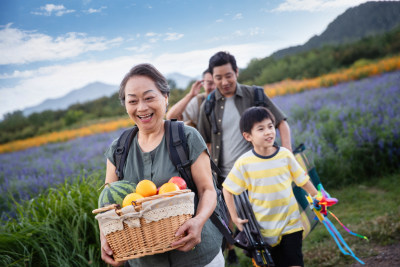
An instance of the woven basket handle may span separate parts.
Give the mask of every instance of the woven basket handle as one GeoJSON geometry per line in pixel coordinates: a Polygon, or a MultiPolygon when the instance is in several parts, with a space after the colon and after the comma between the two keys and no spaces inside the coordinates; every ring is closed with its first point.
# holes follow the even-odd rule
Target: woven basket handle
{"type": "MultiPolygon", "coordinates": [[[[160,198],[173,196],[185,193],[191,192],[191,190],[189,189],[183,189],[185,190],[180,190],[166,193],[158,195],[154,195],[149,197],[147,197],[133,201],[138,207],[136,208],[140,209],[141,207],[141,203],[148,201],[154,200],[160,198]]],[[[95,214],[103,212],[110,210],[115,209],[117,214],[120,215],[123,213],[118,209],[119,205],[115,204],[114,204],[93,210],[92,213],[95,214]]]]}
{"type": "Polygon", "coordinates": [[[191,190],[189,189],[186,189],[182,190],[174,191],[158,195],[155,195],[139,199],[135,201],[136,205],[140,204],[144,202],[153,200],[161,198],[173,196],[185,193],[191,192],[191,190]]]}
{"type": "Polygon", "coordinates": [[[116,204],[111,204],[113,205],[104,206],[104,207],[93,210],[92,213],[95,214],[103,212],[114,209],[118,209],[116,208],[120,205],[116,204]]]}

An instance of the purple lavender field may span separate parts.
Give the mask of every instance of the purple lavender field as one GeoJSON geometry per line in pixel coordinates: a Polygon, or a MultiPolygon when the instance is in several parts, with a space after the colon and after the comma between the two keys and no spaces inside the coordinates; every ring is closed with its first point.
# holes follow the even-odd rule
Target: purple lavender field
{"type": "Polygon", "coordinates": [[[330,184],[355,182],[368,179],[375,175],[398,170],[400,166],[400,115],[400,72],[399,71],[357,81],[340,84],[332,87],[316,89],[293,95],[275,97],[274,100],[283,110],[287,114],[292,133],[292,144],[297,145],[303,142],[312,153],[318,171],[330,184]]]}
{"type": "MultiPolygon", "coordinates": [[[[314,157],[318,172],[326,185],[346,184],[370,179],[377,174],[398,170],[400,165],[400,95],[400,71],[358,81],[341,84],[333,87],[311,90],[298,94],[277,97],[273,99],[284,111],[288,115],[288,119],[292,132],[293,146],[304,143],[314,157]]],[[[45,145],[41,147],[10,153],[0,154],[0,209],[3,216],[12,207],[11,194],[16,201],[30,199],[48,188],[63,183],[69,178],[74,178],[97,171],[105,171],[104,153],[110,143],[121,134],[121,130],[115,132],[100,134],[73,140],[63,143],[45,145]]]]}
{"type": "Polygon", "coordinates": [[[122,130],[113,132],[94,135],[71,140],[67,142],[46,145],[12,153],[0,154],[0,209],[3,218],[3,212],[9,210],[11,195],[16,201],[23,200],[27,200],[39,194],[48,188],[64,183],[67,179],[89,174],[96,171],[104,171],[106,162],[104,153],[111,142],[121,134],[122,130]]]}

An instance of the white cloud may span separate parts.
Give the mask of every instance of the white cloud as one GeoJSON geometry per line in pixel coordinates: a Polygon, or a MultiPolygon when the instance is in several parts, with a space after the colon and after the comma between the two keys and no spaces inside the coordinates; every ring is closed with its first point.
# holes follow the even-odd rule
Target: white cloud
{"type": "Polygon", "coordinates": [[[153,32],[149,32],[144,35],[147,37],[153,37],[158,35],[158,34],[153,32]]]}
{"type": "Polygon", "coordinates": [[[243,17],[242,13],[237,13],[233,18],[233,20],[236,20],[243,19],[243,17]]]}
{"type": "Polygon", "coordinates": [[[207,43],[226,42],[231,41],[238,38],[259,36],[264,34],[264,30],[258,27],[254,27],[252,28],[244,29],[240,30],[236,30],[233,32],[228,33],[225,35],[220,35],[209,38],[208,37],[206,41],[207,43]]]}
{"type": "Polygon", "coordinates": [[[4,114],[19,109],[23,109],[27,107],[36,105],[49,98],[55,98],[60,97],[75,89],[80,88],[94,81],[98,81],[110,84],[119,84],[126,72],[134,65],[145,61],[149,61],[149,56],[144,55],[142,56],[117,58],[117,59],[105,61],[95,61],[81,62],[65,65],[56,65],[29,71],[29,78],[23,79],[14,87],[0,87],[0,114],[4,114]]]}
{"type": "Polygon", "coordinates": [[[253,27],[255,28],[250,28],[249,31],[249,35],[252,36],[256,36],[260,35],[264,33],[264,30],[258,27],[253,27]]]}
{"type": "Polygon", "coordinates": [[[181,39],[184,35],[185,34],[175,33],[167,33],[165,34],[166,36],[164,40],[169,41],[175,41],[181,39]]]}
{"type": "Polygon", "coordinates": [[[273,51],[269,45],[253,43],[255,44],[247,44],[215,47],[210,49],[197,50],[179,53],[166,53],[159,56],[155,56],[151,54],[143,54],[132,56],[121,57],[105,61],[95,61],[79,62],[71,64],[58,65],[20,72],[17,71],[9,75],[2,75],[3,79],[12,77],[21,79],[17,85],[13,87],[0,87],[0,115],[19,109],[23,109],[27,107],[37,105],[46,99],[60,97],[75,89],[80,88],[92,82],[98,81],[110,84],[119,84],[125,74],[133,66],[140,63],[148,62],[154,65],[165,75],[175,72],[178,72],[191,77],[197,77],[208,65],[209,58],[218,51],[228,51],[235,57],[240,68],[244,68],[252,58],[265,56],[273,51]]]}
{"type": "Polygon", "coordinates": [[[236,30],[233,34],[234,37],[241,37],[245,35],[245,33],[244,32],[240,30],[236,30]]]}
{"type": "Polygon", "coordinates": [[[157,33],[153,32],[149,32],[145,34],[145,38],[146,37],[150,38],[147,40],[151,43],[155,43],[159,41],[161,37],[164,41],[175,41],[181,39],[184,35],[184,34],[173,32],[168,32],[164,34],[157,33]]]}
{"type": "Polygon", "coordinates": [[[160,39],[158,38],[150,38],[148,41],[151,43],[155,43],[160,39]]]}
{"type": "Polygon", "coordinates": [[[66,9],[63,5],[45,4],[47,5],[40,7],[40,10],[42,11],[36,11],[30,12],[35,15],[39,15],[50,16],[54,14],[56,16],[62,16],[62,15],[75,12],[75,10],[70,9],[66,9]]]}
{"type": "Polygon", "coordinates": [[[217,19],[216,21],[217,23],[221,23],[225,20],[221,19],[217,19]]]}
{"type": "Polygon", "coordinates": [[[89,37],[82,33],[71,32],[61,36],[54,38],[50,36],[36,32],[19,30],[11,27],[11,23],[0,29],[0,54],[2,55],[0,58],[0,65],[5,64],[19,64],[50,60],[57,60],[75,57],[83,53],[90,51],[103,51],[121,44],[123,40],[122,38],[117,38],[109,40],[102,37],[89,37]]]}
{"type": "Polygon", "coordinates": [[[368,1],[369,0],[354,0],[350,1],[346,0],[286,0],[276,8],[271,11],[275,12],[298,11],[307,11],[311,12],[318,11],[328,10],[332,8],[339,8],[355,6],[368,1]]]}
{"type": "Polygon", "coordinates": [[[152,46],[148,44],[143,44],[140,46],[134,46],[126,48],[126,50],[133,51],[138,52],[136,53],[141,53],[146,51],[152,48],[152,46]]]}
{"type": "Polygon", "coordinates": [[[99,9],[89,8],[86,12],[90,14],[97,13],[101,13],[103,9],[104,9],[108,8],[104,6],[100,7],[99,9]]]}
{"type": "Polygon", "coordinates": [[[7,79],[24,78],[28,78],[33,76],[35,72],[33,71],[27,70],[29,71],[21,71],[15,70],[13,73],[9,74],[0,74],[0,79],[7,79]]]}

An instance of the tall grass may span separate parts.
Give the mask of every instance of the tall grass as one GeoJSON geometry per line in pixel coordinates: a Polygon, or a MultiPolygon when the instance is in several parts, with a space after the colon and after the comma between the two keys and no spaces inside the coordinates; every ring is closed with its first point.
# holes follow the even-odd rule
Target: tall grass
{"type": "Polygon", "coordinates": [[[88,177],[80,176],[72,181],[67,181],[63,184],[55,188],[51,188],[48,192],[28,201],[20,203],[15,202],[17,209],[17,218],[0,226],[0,266],[99,266],[104,265],[100,258],[100,247],[98,225],[91,211],[97,207],[98,191],[104,180],[104,172],[97,172],[88,177]]]}

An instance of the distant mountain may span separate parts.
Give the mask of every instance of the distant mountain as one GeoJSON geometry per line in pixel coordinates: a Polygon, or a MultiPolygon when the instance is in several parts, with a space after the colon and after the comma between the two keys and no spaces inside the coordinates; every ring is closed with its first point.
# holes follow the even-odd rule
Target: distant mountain
{"type": "Polygon", "coordinates": [[[97,99],[104,96],[110,96],[118,91],[119,89],[117,85],[113,85],[105,84],[100,82],[96,82],[87,85],[82,88],[74,90],[62,97],[53,99],[48,99],[36,106],[31,107],[23,110],[23,115],[27,116],[35,112],[41,112],[45,110],[50,110],[67,109],[71,104],[81,103],[97,99]]]}
{"type": "Polygon", "coordinates": [[[338,16],[334,21],[330,23],[325,31],[320,35],[316,35],[304,44],[283,49],[273,53],[271,56],[275,58],[281,58],[285,56],[295,54],[301,52],[308,51],[315,48],[320,48],[326,45],[333,44],[333,45],[353,42],[361,39],[365,37],[383,33],[388,31],[400,25],[400,2],[368,2],[352,8],[347,9],[344,13],[338,16]]]}
{"type": "Polygon", "coordinates": [[[188,87],[189,82],[197,78],[187,76],[179,73],[174,72],[174,73],[167,74],[166,77],[167,79],[172,80],[176,83],[176,86],[180,89],[186,89],[187,85],[188,87]]]}

